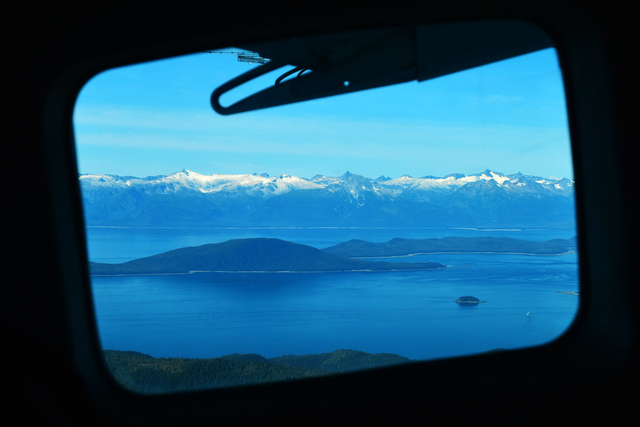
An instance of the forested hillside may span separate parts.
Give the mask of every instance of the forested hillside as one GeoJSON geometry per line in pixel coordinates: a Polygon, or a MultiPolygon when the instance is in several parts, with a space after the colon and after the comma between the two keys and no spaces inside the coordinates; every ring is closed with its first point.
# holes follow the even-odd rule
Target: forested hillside
{"type": "Polygon", "coordinates": [[[507,254],[512,253],[536,255],[560,255],[577,251],[577,245],[576,237],[569,239],[556,239],[545,241],[532,241],[503,237],[487,237],[452,237],[421,239],[410,239],[398,238],[382,243],[378,243],[361,240],[352,240],[327,248],[323,249],[324,252],[345,257],[382,257],[405,256],[415,254],[448,253],[486,253],[507,254]]]}
{"type": "Polygon", "coordinates": [[[366,369],[410,362],[408,358],[388,353],[372,354],[351,350],[337,350],[331,353],[298,356],[288,355],[269,359],[253,354],[234,354],[217,358],[204,359],[182,358],[156,358],[139,352],[106,350],[103,353],[107,365],[116,380],[126,388],[139,393],[151,394],[236,386],[290,380],[336,373],[366,369]]]}
{"type": "Polygon", "coordinates": [[[355,271],[359,270],[380,271],[403,270],[427,270],[445,268],[442,264],[433,262],[421,263],[395,263],[354,260],[324,252],[309,246],[272,238],[232,239],[225,242],[178,249],[149,257],[143,258],[120,264],[89,263],[93,275],[132,274],[167,274],[186,273],[194,271],[254,271],[258,272],[271,271],[355,271]]]}

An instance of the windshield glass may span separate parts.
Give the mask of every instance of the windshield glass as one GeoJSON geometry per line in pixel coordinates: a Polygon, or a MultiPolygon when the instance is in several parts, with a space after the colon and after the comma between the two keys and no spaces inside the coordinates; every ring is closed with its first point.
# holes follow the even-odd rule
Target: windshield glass
{"type": "Polygon", "coordinates": [[[554,49],[547,49],[420,83],[412,82],[228,116],[213,113],[209,98],[213,88],[262,63],[248,60],[247,52],[234,47],[113,69],[96,76],[82,88],[73,115],[97,323],[105,358],[117,379],[126,387],[144,394],[285,380],[409,362],[545,344],[564,333],[576,314],[579,298],[572,165],[562,78],[554,49]]]}

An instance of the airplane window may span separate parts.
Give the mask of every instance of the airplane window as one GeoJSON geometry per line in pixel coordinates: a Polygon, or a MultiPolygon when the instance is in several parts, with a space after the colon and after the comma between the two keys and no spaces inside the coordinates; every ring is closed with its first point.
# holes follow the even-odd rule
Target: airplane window
{"type": "MultiPolygon", "coordinates": [[[[229,115],[216,114],[209,101],[213,89],[241,74],[270,64],[259,52],[232,47],[107,70],[91,79],[80,92],[73,116],[96,319],[106,364],[122,386],[141,393],[160,393],[298,379],[403,363],[543,345],[559,337],[571,324],[580,305],[572,162],[561,71],[553,47],[421,82],[414,81],[229,115]]],[[[219,98],[224,109],[259,86],[302,77],[275,70],[219,98]]],[[[348,90],[359,83],[345,78],[341,85],[348,90]]]]}

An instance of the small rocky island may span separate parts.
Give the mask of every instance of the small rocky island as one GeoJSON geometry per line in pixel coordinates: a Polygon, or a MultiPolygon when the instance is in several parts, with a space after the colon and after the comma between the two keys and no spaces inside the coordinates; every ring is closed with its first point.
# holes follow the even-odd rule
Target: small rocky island
{"type": "Polygon", "coordinates": [[[475,305],[481,303],[488,302],[486,301],[482,301],[477,298],[473,296],[462,296],[455,300],[453,301],[457,303],[460,305],[475,305]]]}

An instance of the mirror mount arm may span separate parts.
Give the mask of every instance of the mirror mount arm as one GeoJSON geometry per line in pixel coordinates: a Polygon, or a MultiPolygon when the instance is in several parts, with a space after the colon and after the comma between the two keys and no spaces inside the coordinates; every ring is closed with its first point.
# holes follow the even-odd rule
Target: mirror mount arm
{"type": "Polygon", "coordinates": [[[270,61],[235,78],[215,89],[211,96],[211,105],[216,112],[226,115],[255,110],[369,89],[416,80],[423,81],[553,46],[552,41],[535,26],[517,21],[495,21],[448,24],[438,24],[377,32],[345,34],[300,40],[296,39],[252,47],[252,51],[262,52],[270,61]],[[246,97],[227,107],[220,105],[220,96],[241,85],[288,64],[294,68],[277,77],[274,85],[246,97]],[[286,79],[297,72],[296,78],[286,79]]]}
{"type": "MultiPolygon", "coordinates": [[[[220,104],[220,97],[225,93],[233,89],[261,76],[284,66],[285,64],[274,61],[269,61],[229,81],[215,89],[212,94],[210,100],[213,110],[222,115],[227,115],[241,112],[234,108],[235,104],[228,107],[225,107],[220,104]]],[[[280,82],[276,82],[277,85],[280,82]]]]}
{"type": "Polygon", "coordinates": [[[298,77],[303,73],[309,69],[301,66],[293,68],[293,69],[286,72],[276,79],[275,84],[275,85],[279,85],[285,78],[297,72],[298,72],[298,77]]]}

